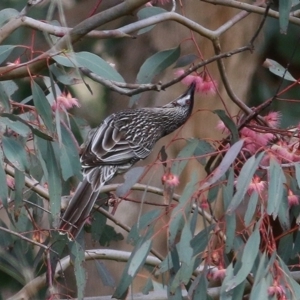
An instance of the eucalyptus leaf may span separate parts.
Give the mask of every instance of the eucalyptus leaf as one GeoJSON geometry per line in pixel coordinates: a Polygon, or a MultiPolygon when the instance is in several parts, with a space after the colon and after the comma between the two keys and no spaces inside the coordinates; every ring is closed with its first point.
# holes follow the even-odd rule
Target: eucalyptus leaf
{"type": "Polygon", "coordinates": [[[0,64],[4,62],[11,53],[17,46],[13,45],[1,45],[0,48],[0,64]]]}
{"type": "Polygon", "coordinates": [[[246,162],[243,166],[237,180],[236,188],[236,192],[228,208],[227,209],[227,213],[230,213],[236,209],[243,200],[253,176],[256,171],[259,164],[261,160],[264,155],[264,151],[257,156],[258,157],[253,156],[249,159],[246,162]]]}
{"type": "MultiPolygon", "coordinates": [[[[175,62],[179,58],[180,54],[180,45],[178,47],[158,52],[153,55],[146,60],[141,67],[138,73],[136,81],[139,84],[151,83],[154,77],[159,74],[175,62]]],[[[130,106],[134,105],[141,95],[134,95],[130,100],[130,106]]]]}
{"type": "Polygon", "coordinates": [[[33,80],[32,85],[32,92],[34,104],[38,112],[45,124],[48,129],[52,132],[53,132],[52,114],[52,110],[50,105],[43,91],[39,85],[35,82],[33,80]]]}
{"type": "MultiPolygon", "coordinates": [[[[141,9],[140,9],[137,14],[138,19],[140,20],[148,18],[152,16],[167,12],[167,11],[162,8],[158,7],[145,7],[141,9]]],[[[145,33],[149,31],[153,28],[155,27],[155,25],[151,25],[139,30],[138,33],[138,35],[145,33]]]]}
{"type": "Polygon", "coordinates": [[[27,154],[24,148],[24,147],[19,141],[12,137],[2,136],[2,141],[3,151],[6,157],[17,169],[21,171],[25,171],[28,170],[29,164],[27,154]]]}
{"type": "Polygon", "coordinates": [[[292,4],[292,0],[279,0],[279,18],[280,32],[286,35],[289,22],[289,15],[291,10],[292,4]]]}
{"type": "Polygon", "coordinates": [[[280,78],[284,78],[284,79],[289,81],[296,82],[297,81],[284,67],[275,61],[271,59],[266,59],[265,63],[263,64],[268,68],[270,72],[280,77],[280,78]]]}

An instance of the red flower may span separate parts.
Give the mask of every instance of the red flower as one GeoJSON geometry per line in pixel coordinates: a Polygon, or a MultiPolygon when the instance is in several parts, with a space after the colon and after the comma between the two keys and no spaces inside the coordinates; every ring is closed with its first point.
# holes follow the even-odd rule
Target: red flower
{"type": "Polygon", "coordinates": [[[299,205],[299,196],[295,195],[292,191],[292,190],[289,189],[288,192],[288,201],[289,207],[299,205]]]}
{"type": "Polygon", "coordinates": [[[162,178],[162,183],[166,185],[171,187],[175,187],[179,185],[179,180],[178,176],[173,174],[169,172],[167,173],[165,173],[162,178]]]}

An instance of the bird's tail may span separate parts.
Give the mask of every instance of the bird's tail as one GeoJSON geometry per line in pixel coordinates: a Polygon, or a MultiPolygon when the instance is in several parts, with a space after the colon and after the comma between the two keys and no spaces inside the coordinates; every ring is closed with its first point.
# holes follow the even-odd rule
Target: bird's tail
{"type": "Polygon", "coordinates": [[[58,228],[61,232],[69,234],[71,238],[76,238],[76,237],[82,228],[87,219],[88,218],[93,206],[95,203],[100,192],[99,188],[96,192],[92,187],[85,177],[84,179],[78,186],[65,212],[64,213],[58,228]]]}
{"type": "Polygon", "coordinates": [[[67,208],[62,217],[58,230],[64,233],[68,233],[71,239],[76,238],[81,229],[88,218],[93,207],[100,193],[102,186],[107,182],[114,176],[117,171],[117,166],[107,166],[100,168],[94,168],[89,171],[86,171],[83,181],[78,185],[76,190],[67,208]]]}

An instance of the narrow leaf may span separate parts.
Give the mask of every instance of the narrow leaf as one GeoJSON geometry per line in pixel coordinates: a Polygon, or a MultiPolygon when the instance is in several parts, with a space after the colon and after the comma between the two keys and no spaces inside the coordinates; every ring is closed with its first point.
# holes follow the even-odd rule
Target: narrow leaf
{"type": "Polygon", "coordinates": [[[219,166],[212,172],[212,176],[201,186],[201,189],[204,189],[215,183],[218,180],[225,174],[238,155],[240,151],[242,148],[244,141],[240,140],[230,147],[230,148],[226,153],[219,166]]]}
{"type": "MultiPolygon", "coordinates": [[[[139,20],[145,19],[152,16],[163,13],[167,12],[167,11],[159,7],[146,7],[138,11],[137,15],[139,20]]],[[[145,33],[151,30],[156,25],[151,25],[139,30],[138,33],[138,35],[145,33]]]]}
{"type": "Polygon", "coordinates": [[[15,167],[21,171],[23,171],[27,170],[29,166],[27,154],[22,144],[14,138],[10,137],[2,136],[2,141],[3,151],[6,157],[15,167]]]}
{"type": "Polygon", "coordinates": [[[259,164],[265,152],[261,152],[257,157],[253,156],[249,159],[247,161],[243,166],[237,180],[236,189],[237,190],[227,210],[227,213],[230,213],[236,209],[241,202],[243,200],[253,176],[256,171],[259,164]]]}
{"type": "Polygon", "coordinates": [[[239,139],[239,135],[238,130],[236,125],[232,120],[232,119],[227,116],[224,110],[214,110],[213,112],[219,116],[219,117],[223,122],[227,128],[228,128],[232,135],[232,144],[237,142],[239,139]]]}
{"type": "Polygon", "coordinates": [[[12,50],[18,46],[10,45],[3,45],[1,46],[0,47],[0,64],[4,62],[7,57],[11,54],[12,50]]]}
{"type": "Polygon", "coordinates": [[[275,61],[271,59],[266,59],[263,65],[268,68],[270,72],[280,77],[280,78],[284,78],[286,80],[294,82],[297,81],[290,73],[291,72],[286,71],[286,68],[285,68],[281,65],[275,61]]]}
{"type": "MultiPolygon", "coordinates": [[[[178,48],[174,48],[156,53],[152,56],[147,59],[143,64],[140,69],[136,80],[138,84],[149,83],[151,83],[154,77],[159,74],[171,65],[179,58],[180,54],[180,46],[176,47],[178,48]]],[[[128,105],[132,106],[139,99],[140,95],[134,95],[130,100],[130,104],[128,105]]]]}
{"type": "Polygon", "coordinates": [[[52,110],[50,105],[43,91],[39,85],[35,82],[33,80],[32,87],[32,92],[34,104],[39,114],[44,122],[46,126],[51,132],[53,131],[52,114],[52,110]]]}
{"type": "Polygon", "coordinates": [[[134,184],[138,182],[144,171],[145,167],[133,167],[135,168],[131,168],[128,172],[126,172],[124,176],[125,180],[123,184],[117,187],[116,194],[118,197],[122,197],[126,195],[130,190],[134,184]]]}
{"type": "Polygon", "coordinates": [[[279,18],[280,32],[284,34],[288,33],[287,32],[288,25],[289,21],[289,15],[291,10],[292,4],[292,0],[279,0],[279,18]]]}
{"type": "Polygon", "coordinates": [[[270,163],[270,167],[268,171],[269,180],[268,197],[267,208],[267,212],[269,215],[273,215],[274,220],[277,217],[279,208],[282,202],[284,185],[286,182],[285,176],[281,167],[277,161],[276,160],[271,158],[270,163]]]}
{"type": "Polygon", "coordinates": [[[130,262],[128,269],[128,274],[134,278],[138,271],[145,261],[148,254],[149,254],[152,244],[152,240],[149,239],[143,243],[135,253],[130,262]]]}
{"type": "Polygon", "coordinates": [[[234,288],[243,282],[251,271],[259,250],[260,237],[259,226],[257,226],[257,227],[251,235],[248,240],[245,246],[241,260],[242,264],[242,265],[239,270],[234,276],[234,277],[227,282],[227,286],[226,290],[227,292],[232,289],[234,288]]]}
{"type": "Polygon", "coordinates": [[[180,151],[172,165],[171,172],[171,173],[175,174],[179,176],[181,174],[188,162],[188,158],[192,157],[199,143],[199,140],[197,139],[190,139],[192,140],[188,140],[187,145],[180,151]]]}
{"type": "Polygon", "coordinates": [[[82,178],[81,169],[81,165],[79,159],[78,150],[78,146],[74,137],[70,131],[63,122],[61,124],[62,143],[60,146],[60,163],[62,171],[63,178],[66,182],[69,178],[73,176],[77,176],[80,180],[82,178]]]}

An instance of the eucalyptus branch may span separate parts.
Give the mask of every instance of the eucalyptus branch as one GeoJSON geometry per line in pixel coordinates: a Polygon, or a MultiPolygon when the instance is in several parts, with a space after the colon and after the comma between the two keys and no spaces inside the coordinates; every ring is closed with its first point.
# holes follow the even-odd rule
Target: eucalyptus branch
{"type": "MultiPolygon", "coordinates": [[[[85,68],[79,68],[80,71],[87,76],[92,79],[121,94],[129,96],[135,95],[141,93],[145,91],[152,91],[150,90],[158,91],[163,90],[179,82],[188,75],[200,68],[209,64],[215,61],[219,61],[223,58],[228,58],[236,54],[251,50],[251,48],[248,44],[248,46],[244,46],[227,52],[218,54],[208,59],[202,61],[192,66],[188,69],[180,76],[164,84],[143,84],[139,85],[133,84],[126,84],[105,79],[85,68]]],[[[240,106],[241,109],[244,110],[244,108],[250,110],[246,104],[242,103],[240,106]]]]}
{"type": "MultiPolygon", "coordinates": [[[[104,249],[95,249],[91,250],[85,250],[85,261],[99,259],[127,262],[132,252],[104,249]]],[[[37,277],[32,280],[21,289],[20,291],[7,300],[13,300],[30,299],[35,296],[37,292],[46,286],[46,273],[37,277]]],[[[71,264],[70,256],[65,256],[58,264],[54,276],[57,279],[71,264]]],[[[216,287],[214,288],[208,288],[207,293],[214,299],[218,299],[221,291],[221,287],[216,287]]],[[[162,262],[155,257],[151,256],[147,256],[145,264],[151,266],[156,267],[162,262]]],[[[300,271],[294,271],[296,272],[291,272],[291,276],[295,281],[300,282],[300,271]]],[[[248,283],[246,289],[249,290],[250,286],[248,283]]],[[[97,299],[105,299],[101,297],[97,297],[97,299]]],[[[158,298],[161,299],[169,299],[167,298],[158,298]]]]}
{"type": "MultiPolygon", "coordinates": [[[[15,66],[0,67],[0,81],[26,77],[30,74],[36,74],[48,65],[50,56],[54,54],[68,49],[68,44],[69,40],[73,44],[81,39],[91,31],[98,27],[121,17],[129,14],[133,11],[147,2],[147,0],[127,0],[123,2],[91,17],[83,21],[77,25],[59,40],[51,49],[32,60],[26,63],[15,66]]],[[[15,24],[16,20],[21,16],[12,19],[1,28],[0,29],[0,44],[5,36],[3,32],[10,30],[10,33],[17,28],[15,24]]]]}
{"type": "MultiPolygon", "coordinates": [[[[104,249],[95,249],[91,250],[85,250],[85,259],[86,261],[90,260],[101,259],[118,261],[127,262],[130,257],[131,253],[132,252],[114,250],[104,249]]],[[[36,293],[47,285],[46,277],[46,273],[37,277],[32,280],[27,284],[17,293],[7,300],[11,300],[32,299],[36,293]]],[[[63,272],[72,264],[71,261],[70,256],[67,256],[60,260],[60,261],[57,265],[55,273],[54,278],[60,277],[62,272],[63,272]]],[[[161,260],[160,260],[155,257],[151,256],[147,256],[145,263],[147,265],[156,267],[160,264],[161,260]]]]}
{"type": "MultiPolygon", "coordinates": [[[[246,11],[252,13],[263,15],[265,14],[265,7],[260,7],[256,5],[250,4],[247,3],[234,0],[200,0],[203,2],[209,3],[215,5],[221,5],[223,6],[237,8],[237,9],[246,11]]],[[[293,12],[291,12],[289,18],[289,22],[298,25],[300,25],[300,19],[297,17],[295,17],[293,12]]],[[[279,19],[279,12],[271,9],[268,12],[268,16],[277,19],[279,19]]],[[[262,3],[264,2],[263,0],[262,3]]]]}
{"type": "Polygon", "coordinates": [[[52,250],[52,249],[45,245],[28,238],[21,234],[7,228],[0,226],[0,230],[8,233],[28,242],[39,247],[43,248],[48,251],[50,250],[51,251],[54,253],[56,253],[56,252],[52,250]]]}

